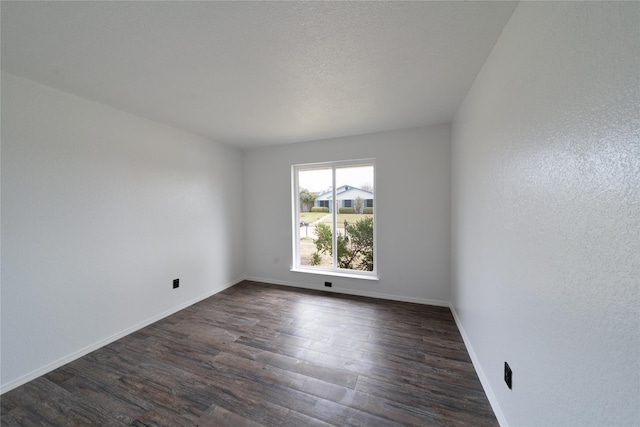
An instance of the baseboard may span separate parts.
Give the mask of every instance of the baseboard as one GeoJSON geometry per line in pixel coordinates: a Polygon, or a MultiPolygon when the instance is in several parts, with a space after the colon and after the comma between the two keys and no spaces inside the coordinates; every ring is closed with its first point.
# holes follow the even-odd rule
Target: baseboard
{"type": "Polygon", "coordinates": [[[293,287],[307,289],[345,294],[359,296],[375,298],[389,300],[421,304],[448,307],[452,305],[448,302],[419,298],[394,295],[348,289],[338,288],[334,287],[330,288],[316,286],[293,282],[254,277],[245,277],[246,280],[293,287]]]}
{"type": "Polygon", "coordinates": [[[482,386],[499,423],[501,427],[508,427],[508,424],[490,384],[480,364],[479,360],[465,331],[460,319],[454,307],[451,303],[450,308],[455,320],[457,326],[460,332],[464,342],[482,386]]]}
{"type": "Polygon", "coordinates": [[[173,314],[224,290],[244,280],[244,278],[241,278],[218,287],[213,290],[170,309],[106,338],[64,357],[57,360],[41,368],[35,370],[21,377],[0,386],[0,394],[5,393],[71,362],[115,341],[173,314]]]}

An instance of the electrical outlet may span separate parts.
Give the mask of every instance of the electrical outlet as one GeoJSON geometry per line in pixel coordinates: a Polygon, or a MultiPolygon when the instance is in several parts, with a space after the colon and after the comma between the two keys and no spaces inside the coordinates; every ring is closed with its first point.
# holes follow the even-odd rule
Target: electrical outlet
{"type": "Polygon", "coordinates": [[[179,279],[174,279],[173,282],[173,289],[175,289],[179,287],[179,279]]]}
{"type": "Polygon", "coordinates": [[[325,287],[332,287],[332,283],[330,282],[325,282],[325,287]]]}
{"type": "Polygon", "coordinates": [[[512,389],[512,371],[510,367],[506,361],[504,364],[504,379],[509,389],[512,389]]]}

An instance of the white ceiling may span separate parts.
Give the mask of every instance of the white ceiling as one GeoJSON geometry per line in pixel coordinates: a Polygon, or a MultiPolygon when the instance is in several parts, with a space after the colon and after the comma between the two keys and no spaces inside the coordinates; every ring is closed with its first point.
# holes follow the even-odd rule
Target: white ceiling
{"type": "Polygon", "coordinates": [[[243,147],[289,143],[450,122],[517,4],[510,2],[14,2],[1,1],[1,69],[25,78],[219,141],[243,147]]]}

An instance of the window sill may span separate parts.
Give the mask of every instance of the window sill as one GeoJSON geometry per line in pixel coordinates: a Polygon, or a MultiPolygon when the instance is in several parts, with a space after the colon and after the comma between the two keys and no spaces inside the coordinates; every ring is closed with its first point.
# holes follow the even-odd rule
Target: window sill
{"type": "Polygon", "coordinates": [[[346,273],[334,271],[315,269],[291,268],[290,270],[291,272],[300,273],[321,275],[354,279],[373,281],[379,281],[378,275],[370,275],[350,273],[346,273]]]}

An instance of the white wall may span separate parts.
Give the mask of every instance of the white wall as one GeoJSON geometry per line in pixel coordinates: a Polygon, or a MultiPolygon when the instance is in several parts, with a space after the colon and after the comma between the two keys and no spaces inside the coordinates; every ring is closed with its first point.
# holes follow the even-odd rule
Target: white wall
{"type": "Polygon", "coordinates": [[[453,304],[490,393],[510,426],[640,426],[640,351],[639,346],[640,218],[640,3],[524,2],[519,5],[458,113],[453,126],[453,304]],[[509,391],[502,380],[504,360],[513,368],[513,391],[509,391]]]}
{"type": "Polygon", "coordinates": [[[218,291],[243,277],[242,158],[240,151],[52,89],[3,72],[2,77],[2,253],[1,328],[2,387],[4,391],[139,326],[218,291]],[[173,278],[180,278],[180,288],[172,290],[173,278]]]}
{"type": "Polygon", "coordinates": [[[325,289],[324,280],[333,282],[332,290],[367,295],[373,294],[410,301],[449,301],[450,199],[450,127],[445,125],[418,129],[373,134],[266,148],[245,150],[245,237],[246,259],[245,267],[248,277],[270,282],[325,289]],[[292,264],[291,166],[295,164],[376,157],[376,214],[379,282],[289,272],[292,264]]]}

